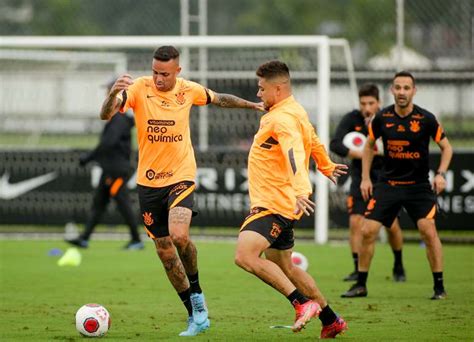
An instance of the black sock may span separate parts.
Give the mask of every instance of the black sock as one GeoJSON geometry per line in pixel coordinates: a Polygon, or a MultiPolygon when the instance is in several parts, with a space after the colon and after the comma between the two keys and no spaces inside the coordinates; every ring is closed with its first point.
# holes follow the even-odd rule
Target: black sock
{"type": "Polygon", "coordinates": [[[319,318],[324,326],[330,325],[336,321],[337,317],[336,315],[330,307],[328,304],[326,307],[324,307],[320,313],[319,318]]]}
{"type": "Polygon", "coordinates": [[[394,258],[394,268],[401,267],[399,268],[403,267],[402,260],[402,251],[401,249],[399,250],[393,250],[394,258]]]}
{"type": "Polygon", "coordinates": [[[295,289],[287,298],[293,306],[296,306],[298,304],[303,304],[309,301],[310,300],[303,295],[303,294],[298,291],[298,289],[295,289]]]}
{"type": "Polygon", "coordinates": [[[188,289],[180,293],[178,293],[179,296],[187,310],[189,318],[191,315],[192,317],[192,307],[190,297],[190,288],[188,288],[188,289]]]}
{"type": "Polygon", "coordinates": [[[358,253],[352,253],[352,256],[354,264],[354,271],[357,272],[358,270],[358,253]]]}
{"type": "Polygon", "coordinates": [[[200,287],[199,283],[198,272],[195,273],[197,274],[191,275],[187,275],[190,285],[191,293],[202,293],[202,289],[200,287]]]}
{"type": "Polygon", "coordinates": [[[364,272],[360,271],[358,273],[358,277],[357,284],[361,286],[366,286],[366,284],[368,276],[368,272],[364,272]]]}
{"type": "Polygon", "coordinates": [[[433,272],[434,288],[434,290],[439,290],[444,291],[443,276],[443,272],[433,272]]]}

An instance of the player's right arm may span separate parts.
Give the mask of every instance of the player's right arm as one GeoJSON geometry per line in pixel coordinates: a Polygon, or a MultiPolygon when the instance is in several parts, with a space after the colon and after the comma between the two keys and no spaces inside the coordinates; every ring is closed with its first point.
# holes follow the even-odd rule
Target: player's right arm
{"type": "Polygon", "coordinates": [[[100,118],[103,120],[109,120],[114,114],[118,112],[122,104],[122,100],[117,97],[118,94],[123,91],[128,89],[129,86],[133,84],[132,77],[128,74],[124,74],[116,80],[109,93],[103,103],[100,113],[100,118]]]}
{"type": "Polygon", "coordinates": [[[374,146],[376,140],[380,134],[379,127],[378,127],[380,119],[377,115],[369,124],[368,128],[369,134],[368,134],[366,143],[362,152],[362,178],[360,186],[362,196],[365,201],[369,200],[372,195],[373,191],[373,185],[370,176],[370,172],[375,152],[374,151],[374,146]]]}

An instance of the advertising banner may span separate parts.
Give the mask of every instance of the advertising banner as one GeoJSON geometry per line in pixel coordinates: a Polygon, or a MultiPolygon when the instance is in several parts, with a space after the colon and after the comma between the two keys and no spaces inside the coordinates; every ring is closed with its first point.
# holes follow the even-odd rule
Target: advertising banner
{"type": "MultiPolygon", "coordinates": [[[[0,224],[26,224],[61,225],[70,222],[83,223],[90,209],[93,191],[99,180],[102,169],[93,165],[83,168],[78,165],[79,156],[86,151],[74,150],[2,150],[0,156],[0,224]]],[[[199,213],[193,220],[193,226],[206,226],[239,227],[248,212],[249,206],[246,164],[247,152],[216,152],[200,153],[196,152],[198,169],[196,181],[195,206],[199,213]]],[[[462,230],[474,229],[474,153],[469,151],[456,151],[450,169],[447,174],[447,190],[438,196],[439,212],[437,223],[439,229],[462,230]]],[[[347,227],[348,221],[346,210],[346,192],[349,186],[350,177],[341,181],[338,186],[330,185],[329,199],[330,207],[330,227],[347,227]]],[[[122,224],[122,219],[111,203],[109,210],[102,220],[104,224],[122,224]]],[[[132,206],[139,216],[138,202],[134,174],[127,185],[131,191],[132,206]]],[[[314,217],[305,217],[296,226],[314,228],[314,217]]],[[[401,220],[403,228],[416,228],[406,214],[402,212],[401,220]]],[[[439,154],[433,154],[430,158],[432,176],[439,162],[439,154]]],[[[316,174],[312,171],[310,175],[314,185],[316,174]]]]}

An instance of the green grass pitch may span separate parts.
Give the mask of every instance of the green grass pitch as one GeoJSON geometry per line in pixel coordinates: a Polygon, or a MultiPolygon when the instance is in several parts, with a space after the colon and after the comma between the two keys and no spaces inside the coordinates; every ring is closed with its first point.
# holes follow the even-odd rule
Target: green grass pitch
{"type": "MultiPolygon", "coordinates": [[[[185,328],[186,312],[167,279],[151,243],[147,243],[144,251],[121,251],[122,241],[92,241],[90,249],[82,251],[83,260],[80,267],[60,267],[56,265],[57,257],[48,256],[48,251],[53,248],[67,249],[66,243],[58,241],[0,241],[0,341],[80,341],[85,340],[75,330],[74,317],[76,310],[85,303],[95,302],[103,305],[109,310],[112,320],[111,329],[103,339],[107,341],[141,340],[183,340],[177,334],[185,328]]],[[[445,282],[449,298],[442,301],[431,301],[427,299],[432,293],[432,278],[423,247],[413,244],[404,246],[404,260],[408,279],[406,283],[391,282],[392,253],[387,245],[378,245],[369,278],[369,298],[343,299],[338,296],[350,286],[340,280],[352,269],[348,246],[320,246],[298,242],[295,249],[305,254],[310,262],[309,272],[314,276],[333,309],[348,321],[349,330],[337,339],[351,341],[473,341],[472,321],[474,314],[474,249],[470,246],[444,246],[445,262],[445,282]]],[[[288,329],[270,329],[270,325],[291,325],[294,315],[293,309],[286,299],[268,286],[235,266],[233,262],[235,242],[198,242],[201,283],[206,295],[211,319],[211,330],[193,339],[203,341],[260,341],[313,340],[319,336],[320,320],[313,320],[302,333],[294,334],[288,329]]]]}

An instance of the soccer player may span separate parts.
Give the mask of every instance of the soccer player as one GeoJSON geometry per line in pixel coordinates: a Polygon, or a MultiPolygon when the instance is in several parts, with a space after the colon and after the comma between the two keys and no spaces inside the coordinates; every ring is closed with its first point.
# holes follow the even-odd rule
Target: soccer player
{"type": "MultiPolygon", "coordinates": [[[[86,221],[84,232],[76,239],[67,240],[65,241],[81,248],[88,248],[90,238],[96,226],[99,222],[107,207],[111,199],[115,200],[118,210],[129,227],[131,239],[124,247],[125,250],[137,250],[145,248],[138,233],[136,214],[131,210],[129,194],[126,184],[130,177],[132,169],[130,160],[131,156],[131,131],[134,126],[134,121],[132,116],[126,115],[115,115],[107,122],[103,129],[99,143],[95,149],[79,158],[79,165],[83,167],[91,161],[95,161],[102,167],[102,174],[94,196],[90,214],[86,221]]],[[[115,79],[107,84],[107,93],[115,82],[115,79]]]]}
{"type": "Polygon", "coordinates": [[[134,80],[127,74],[120,77],[112,88],[102,107],[101,119],[109,119],[117,111],[125,112],[129,108],[133,109],[136,123],[139,154],[137,178],[140,208],[147,234],[153,239],[159,257],[170,281],[177,292],[188,312],[188,328],[179,336],[193,336],[209,328],[208,312],[198,278],[197,253],[195,245],[190,239],[189,230],[193,210],[193,195],[195,187],[196,164],[190,136],[189,118],[191,107],[195,105],[206,105],[211,103],[223,107],[233,107],[263,110],[263,105],[247,101],[232,95],[216,93],[196,83],[177,77],[181,70],[179,62],[179,52],[173,46],[160,46],[154,53],[152,63],[152,76],[138,78],[134,80]]]}
{"type": "MultiPolygon", "coordinates": [[[[350,192],[347,201],[347,206],[349,215],[350,243],[354,265],[354,271],[343,279],[345,281],[357,281],[358,258],[362,236],[362,226],[367,203],[362,197],[360,189],[362,166],[361,164],[362,152],[358,150],[348,148],[343,144],[343,140],[346,135],[351,132],[359,132],[367,136],[368,132],[367,128],[367,124],[380,109],[379,91],[376,85],[372,84],[365,84],[359,88],[359,110],[354,110],[343,117],[338,126],[334,137],[331,141],[330,146],[330,150],[342,157],[348,157],[352,159],[350,170],[351,180],[350,192]]],[[[388,235],[388,239],[394,255],[394,264],[392,272],[394,281],[401,282],[406,280],[405,272],[402,261],[402,250],[403,238],[398,219],[395,220],[390,229],[387,229],[388,235]]],[[[372,182],[377,181],[380,172],[383,164],[383,151],[376,151],[370,174],[372,182]]]]}
{"type": "Polygon", "coordinates": [[[446,297],[443,281],[443,267],[442,246],[435,226],[436,204],[436,195],[442,192],[446,185],[445,177],[452,155],[452,148],[441,126],[433,114],[413,103],[416,92],[415,80],[411,73],[402,71],[394,75],[391,88],[395,104],[385,108],[377,114],[369,125],[369,136],[363,152],[361,192],[364,199],[370,199],[365,216],[362,245],[359,258],[359,272],[357,282],[341,297],[366,297],[368,292],[366,285],[370,265],[374,252],[376,237],[381,226],[391,226],[402,206],[403,206],[417,226],[426,247],[427,256],[433,276],[434,284],[434,293],[431,299],[442,299],[446,297]],[[379,182],[374,189],[369,174],[374,154],[373,149],[374,141],[381,136],[384,144],[384,168],[379,182]],[[429,181],[429,149],[430,137],[437,143],[441,151],[441,159],[431,188],[429,181]]]}
{"type": "Polygon", "coordinates": [[[293,230],[294,222],[304,214],[309,215],[314,211],[314,204],[309,198],[312,192],[309,176],[309,159],[311,155],[316,162],[318,170],[334,182],[338,176],[346,173],[347,165],[335,164],[330,160],[324,147],[319,141],[304,109],[292,96],[291,84],[289,70],[285,63],[278,61],[271,61],[261,65],[256,72],[258,79],[258,95],[268,112],[260,119],[260,126],[249,153],[248,168],[249,191],[251,206],[250,213],[241,226],[235,256],[235,263],[248,272],[253,274],[288,298],[296,312],[296,318],[292,330],[297,333],[314,317],[319,316],[323,326],[321,338],[334,337],[347,328],[346,322],[332,311],[310,275],[292,264],[291,254],[294,243],[293,230]],[[267,258],[260,258],[263,252],[267,258]]]}

